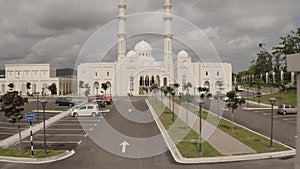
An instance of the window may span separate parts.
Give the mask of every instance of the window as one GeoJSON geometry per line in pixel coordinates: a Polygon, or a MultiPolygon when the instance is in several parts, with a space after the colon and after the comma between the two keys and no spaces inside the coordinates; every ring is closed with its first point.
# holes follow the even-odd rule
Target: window
{"type": "Polygon", "coordinates": [[[217,71],[217,76],[219,76],[219,71],[217,71]]]}
{"type": "Polygon", "coordinates": [[[186,75],[183,75],[182,78],[182,86],[186,84],[187,79],[186,75]]]}
{"type": "Polygon", "coordinates": [[[86,106],[82,106],[84,107],[80,107],[80,110],[82,110],[86,109],[86,106]]]}
{"type": "Polygon", "coordinates": [[[134,90],[134,77],[132,75],[130,78],[130,91],[133,92],[134,90]]]}
{"type": "Polygon", "coordinates": [[[98,74],[99,73],[95,72],[95,76],[98,76],[98,74]]]}
{"type": "Polygon", "coordinates": [[[208,76],[208,71],[206,71],[206,76],[208,76]]]}
{"type": "Polygon", "coordinates": [[[111,75],[110,74],[110,72],[107,72],[107,76],[111,75]]]}
{"type": "Polygon", "coordinates": [[[94,106],[88,106],[87,109],[93,109],[94,106]]]}

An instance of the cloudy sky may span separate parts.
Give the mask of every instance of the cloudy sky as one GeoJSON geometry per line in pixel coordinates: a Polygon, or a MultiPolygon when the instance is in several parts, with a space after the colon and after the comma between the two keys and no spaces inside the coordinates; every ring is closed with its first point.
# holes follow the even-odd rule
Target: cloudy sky
{"type": "MultiPolygon", "coordinates": [[[[0,69],[4,69],[4,64],[9,63],[52,63],[56,64],[58,68],[73,68],[76,63],[77,58],[83,46],[89,38],[99,29],[110,22],[116,19],[118,0],[0,0],[0,69]]],[[[172,0],[173,8],[172,14],[185,19],[193,24],[205,34],[218,53],[222,61],[232,63],[234,73],[247,69],[251,60],[255,59],[259,43],[265,43],[270,48],[278,44],[280,36],[284,36],[292,30],[295,30],[300,24],[299,0],[191,0],[172,0]]],[[[127,14],[162,11],[163,0],[124,0],[127,4],[127,14]]],[[[138,26],[144,26],[138,21],[132,24],[130,29],[134,29],[138,26]]],[[[186,41],[193,44],[193,36],[186,36],[186,41]]],[[[182,28],[179,25],[172,25],[178,29],[182,28]]],[[[182,35],[174,35],[179,37],[182,35]]]]}

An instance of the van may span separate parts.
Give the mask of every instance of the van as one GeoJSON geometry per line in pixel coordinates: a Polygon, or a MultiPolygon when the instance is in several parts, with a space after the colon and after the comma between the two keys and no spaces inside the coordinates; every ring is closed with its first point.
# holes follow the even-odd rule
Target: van
{"type": "Polygon", "coordinates": [[[100,115],[99,108],[97,104],[86,104],[84,105],[83,105],[73,109],[72,113],[71,111],[71,116],[75,117],[80,116],[90,116],[95,117],[100,115]]]}

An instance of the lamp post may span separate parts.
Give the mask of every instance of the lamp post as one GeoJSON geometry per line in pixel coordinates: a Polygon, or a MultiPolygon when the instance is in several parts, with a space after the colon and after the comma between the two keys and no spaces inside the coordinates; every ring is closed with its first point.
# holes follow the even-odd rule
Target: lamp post
{"type": "Polygon", "coordinates": [[[43,109],[43,128],[44,142],[44,149],[43,153],[46,154],[47,154],[46,143],[46,137],[45,122],[45,107],[48,102],[48,100],[42,100],[39,102],[41,102],[43,109]]]}
{"type": "Polygon", "coordinates": [[[39,100],[39,92],[36,92],[37,102],[37,116],[38,124],[40,122],[39,119],[39,102],[38,104],[39,100]]]}
{"type": "MultiPolygon", "coordinates": [[[[196,87],[192,88],[194,89],[194,99],[195,97],[195,93],[196,87]]],[[[196,106],[193,100],[194,109],[195,109],[195,105],[196,106]]]]}
{"type": "Polygon", "coordinates": [[[273,148],[273,144],[272,146],[273,142],[273,108],[274,104],[276,101],[276,99],[274,98],[270,98],[269,101],[272,106],[271,115],[271,129],[270,144],[270,148],[273,148]]]}
{"type": "Polygon", "coordinates": [[[247,109],[249,106],[249,100],[248,102],[249,96],[249,88],[247,88],[247,100],[246,98],[247,104],[247,109]]]}
{"type": "Polygon", "coordinates": [[[173,99],[172,106],[172,111],[173,109],[172,113],[173,111],[172,118],[173,124],[175,120],[174,109],[174,101],[175,91],[172,91],[171,94],[173,99]]]}
{"type": "Polygon", "coordinates": [[[199,152],[198,152],[201,156],[202,152],[202,141],[200,140],[202,140],[201,136],[202,124],[202,106],[204,102],[204,101],[200,99],[199,101],[198,99],[199,109],[199,114],[200,112],[199,117],[200,115],[199,120],[199,152]]]}

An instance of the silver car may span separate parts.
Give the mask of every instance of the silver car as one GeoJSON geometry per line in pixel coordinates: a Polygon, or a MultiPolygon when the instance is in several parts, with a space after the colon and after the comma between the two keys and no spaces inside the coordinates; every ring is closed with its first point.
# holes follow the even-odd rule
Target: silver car
{"type": "Polygon", "coordinates": [[[292,113],[296,114],[297,112],[297,107],[296,109],[293,105],[285,104],[281,104],[278,108],[278,113],[281,114],[285,115],[288,114],[292,114],[292,113]]]}
{"type": "Polygon", "coordinates": [[[79,107],[75,108],[74,108],[72,112],[71,111],[71,116],[75,117],[80,116],[90,116],[95,117],[100,115],[99,108],[97,104],[86,104],[79,107]]]}

